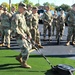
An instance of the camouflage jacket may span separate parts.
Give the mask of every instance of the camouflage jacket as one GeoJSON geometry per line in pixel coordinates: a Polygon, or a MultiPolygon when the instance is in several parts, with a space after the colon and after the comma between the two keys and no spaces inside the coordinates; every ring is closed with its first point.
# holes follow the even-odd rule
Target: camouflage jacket
{"type": "Polygon", "coordinates": [[[70,26],[75,26],[75,11],[71,10],[71,12],[70,10],[66,16],[66,23],[70,26]]]}

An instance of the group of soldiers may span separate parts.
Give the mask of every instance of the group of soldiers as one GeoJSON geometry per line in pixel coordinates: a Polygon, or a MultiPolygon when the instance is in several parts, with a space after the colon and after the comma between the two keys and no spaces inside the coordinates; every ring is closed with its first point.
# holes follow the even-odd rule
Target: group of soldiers
{"type": "MultiPolygon", "coordinates": [[[[18,44],[21,50],[21,52],[16,58],[16,60],[20,62],[22,67],[27,68],[31,68],[31,66],[27,64],[27,61],[29,57],[29,50],[34,49],[35,49],[35,46],[33,45],[36,45],[36,43],[39,48],[43,48],[43,46],[41,46],[40,38],[39,27],[38,29],[39,25],[38,23],[39,19],[39,16],[37,12],[38,10],[38,8],[34,6],[33,8],[31,5],[26,6],[26,4],[25,4],[21,2],[20,2],[18,6],[18,10],[16,13],[15,8],[16,7],[12,6],[10,14],[4,6],[4,9],[1,5],[0,8],[0,33],[2,38],[1,42],[3,43],[1,44],[0,45],[0,46],[4,46],[6,45],[9,49],[10,47],[10,38],[14,37],[13,36],[15,37],[18,44]]],[[[51,39],[51,27],[53,24],[53,36],[54,34],[54,28],[56,25],[56,38],[58,38],[59,33],[61,38],[62,38],[63,33],[65,24],[65,20],[66,21],[69,27],[67,28],[69,28],[68,31],[67,41],[66,45],[69,45],[70,43],[71,36],[73,39],[72,41],[74,45],[75,31],[75,3],[73,6],[72,4],[72,9],[67,15],[65,19],[64,12],[65,11],[61,11],[60,15],[58,17],[57,12],[56,10],[54,13],[54,14],[53,16],[50,12],[50,10],[49,6],[45,6],[45,10],[46,10],[43,15],[42,18],[44,24],[43,26],[44,32],[43,32],[44,34],[43,36],[45,40],[46,38],[46,33],[48,29],[48,37],[50,41],[51,39]]]]}
{"type": "Polygon", "coordinates": [[[42,19],[44,24],[43,26],[44,28],[43,29],[44,30],[43,33],[44,34],[43,37],[44,37],[44,40],[46,39],[46,33],[48,29],[48,39],[51,40],[51,31],[52,31],[53,35],[54,35],[54,31],[56,26],[56,39],[58,39],[60,37],[61,40],[62,40],[62,36],[63,36],[64,30],[65,29],[65,22],[68,25],[68,35],[67,35],[67,43],[66,43],[66,46],[70,45],[70,40],[72,39],[72,44],[75,45],[75,4],[73,4],[71,10],[65,15],[64,11],[62,10],[61,10],[59,15],[57,14],[57,11],[54,11],[54,14],[52,15],[49,8],[49,6],[46,6],[45,9],[46,11],[44,13],[42,17],[42,19]],[[51,30],[52,29],[52,30],[51,30]]]}

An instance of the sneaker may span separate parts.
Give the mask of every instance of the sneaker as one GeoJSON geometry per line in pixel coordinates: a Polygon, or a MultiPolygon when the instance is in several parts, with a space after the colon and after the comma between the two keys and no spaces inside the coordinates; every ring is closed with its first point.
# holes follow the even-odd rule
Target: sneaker
{"type": "Polygon", "coordinates": [[[43,48],[43,46],[39,44],[38,45],[39,48],[43,48]]]}
{"type": "Polygon", "coordinates": [[[75,42],[72,42],[72,45],[75,45],[75,42]]]}
{"type": "Polygon", "coordinates": [[[10,45],[7,45],[7,48],[10,48],[10,45]]]}

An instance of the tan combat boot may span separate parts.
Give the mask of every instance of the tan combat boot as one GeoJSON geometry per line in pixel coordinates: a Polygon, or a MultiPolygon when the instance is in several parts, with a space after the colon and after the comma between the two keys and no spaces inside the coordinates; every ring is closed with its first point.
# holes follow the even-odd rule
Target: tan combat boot
{"type": "Polygon", "coordinates": [[[7,48],[10,48],[10,45],[8,43],[7,48]]]}
{"type": "Polygon", "coordinates": [[[70,42],[68,42],[67,41],[66,46],[69,46],[70,44],[70,42]]]}
{"type": "Polygon", "coordinates": [[[0,47],[4,46],[2,45],[4,44],[0,44],[0,47]]]}
{"type": "Polygon", "coordinates": [[[23,61],[22,63],[21,61],[21,66],[24,68],[29,68],[30,70],[31,66],[27,64],[27,63],[23,61]]]}
{"type": "Polygon", "coordinates": [[[39,48],[43,48],[43,46],[39,44],[38,45],[39,48]]]}
{"type": "Polygon", "coordinates": [[[73,40],[72,44],[75,45],[75,42],[73,40]]]}
{"type": "Polygon", "coordinates": [[[22,60],[22,57],[21,52],[16,58],[16,60],[20,62],[21,64],[22,60]]]}

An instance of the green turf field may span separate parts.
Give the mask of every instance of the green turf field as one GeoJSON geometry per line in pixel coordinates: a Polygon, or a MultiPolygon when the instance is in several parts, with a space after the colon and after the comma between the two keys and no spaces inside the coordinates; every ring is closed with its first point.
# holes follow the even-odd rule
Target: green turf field
{"type": "MultiPolygon", "coordinates": [[[[30,69],[26,69],[21,67],[19,62],[15,60],[15,58],[19,53],[19,52],[12,50],[0,50],[0,75],[54,75],[50,72],[46,70],[50,70],[50,65],[41,57],[39,57],[35,55],[30,55],[30,57],[28,61],[28,64],[32,66],[32,68],[30,69]]],[[[75,60],[73,60],[65,58],[56,58],[52,57],[54,58],[50,57],[46,57],[51,61],[52,64],[53,62],[53,65],[62,64],[67,64],[72,66],[75,67],[75,60]]]]}

